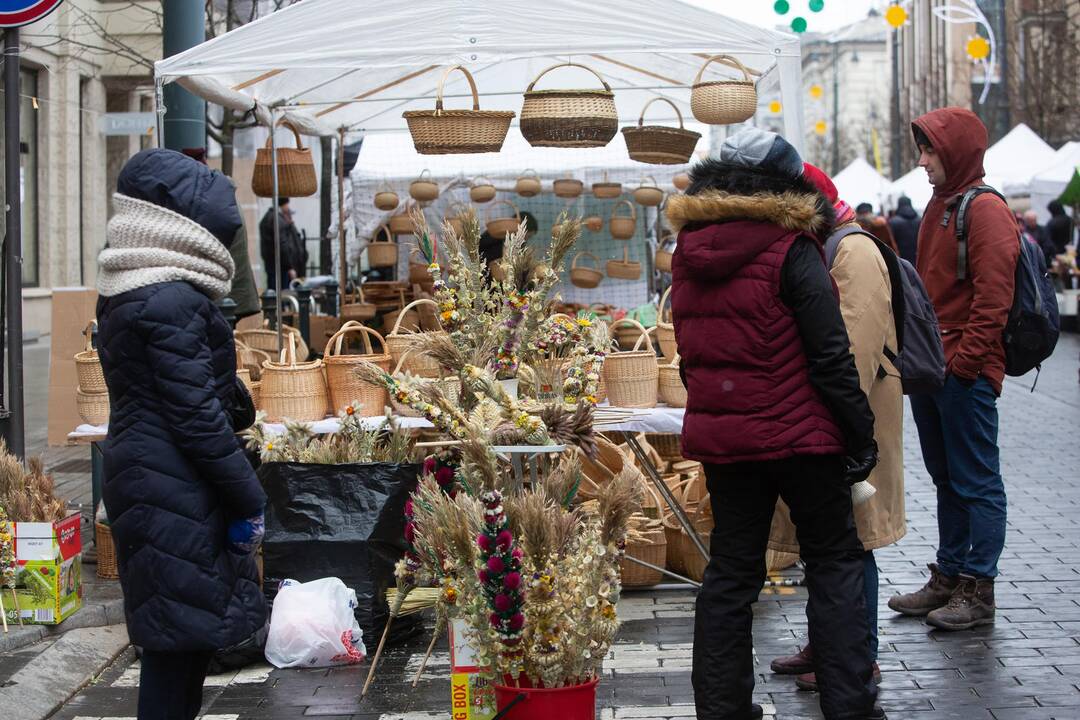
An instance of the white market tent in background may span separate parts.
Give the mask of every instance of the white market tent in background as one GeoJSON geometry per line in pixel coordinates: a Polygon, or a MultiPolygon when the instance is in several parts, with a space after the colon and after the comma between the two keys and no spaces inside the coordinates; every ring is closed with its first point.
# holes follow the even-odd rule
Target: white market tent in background
{"type": "Polygon", "coordinates": [[[1065,144],[1056,152],[1052,163],[1033,177],[1030,186],[1031,207],[1039,213],[1039,222],[1044,223],[1049,219],[1050,214],[1046,207],[1049,202],[1058,199],[1074,175],[1080,168],[1080,142],[1073,141],[1065,144]]]}
{"type": "Polygon", "coordinates": [[[911,201],[914,209],[921,214],[929,203],[934,190],[930,184],[925,170],[920,167],[916,167],[896,180],[889,186],[887,194],[889,198],[888,208],[895,208],[898,200],[902,196],[908,197],[911,201]]]}
{"type": "MultiPolygon", "coordinates": [[[[176,81],[207,99],[242,111],[258,104],[258,114],[266,123],[268,107],[278,107],[309,132],[327,134],[343,126],[351,131],[403,131],[403,110],[432,108],[436,85],[444,68],[461,63],[475,75],[483,109],[520,110],[522,92],[545,67],[568,60],[589,65],[605,77],[613,90],[622,125],[635,122],[642,107],[654,96],[671,98],[689,120],[689,87],[708,55],[732,54],[761,75],[757,81],[763,91],[779,84],[787,137],[798,146],[803,137],[800,41],[797,37],[739,21],[675,0],[624,0],[615,4],[590,0],[385,0],[373,4],[352,0],[305,0],[154,65],[158,84],[176,81]]],[[[536,87],[597,87],[597,79],[579,68],[569,68],[550,73],[536,87]]],[[[447,85],[448,107],[464,107],[465,79],[455,72],[447,85]]],[[[733,77],[733,71],[713,62],[703,78],[733,77]]],[[[655,121],[671,122],[673,113],[654,105],[655,121]]]]}
{"type": "Polygon", "coordinates": [[[863,202],[869,203],[879,212],[888,202],[890,184],[888,180],[882,176],[863,158],[858,157],[832,179],[837,188],[839,198],[854,207],[863,202]]]}
{"type": "Polygon", "coordinates": [[[1040,138],[1030,127],[1022,123],[1016,126],[986,151],[984,159],[986,183],[998,189],[1007,197],[1025,196],[1029,193],[1032,176],[1053,162],[1055,153],[1052,147],[1040,138]]]}

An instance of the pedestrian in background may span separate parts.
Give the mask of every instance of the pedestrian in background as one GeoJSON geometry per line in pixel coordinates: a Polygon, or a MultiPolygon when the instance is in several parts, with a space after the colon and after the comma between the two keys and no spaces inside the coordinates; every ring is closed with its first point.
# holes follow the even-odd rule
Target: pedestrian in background
{"type": "Polygon", "coordinates": [[[920,153],[919,166],[925,169],[934,191],[920,231],[917,268],[938,316],[945,351],[947,374],[943,389],[932,395],[912,395],[911,404],[925,463],[936,487],[939,539],[936,562],[929,565],[931,577],[922,589],[889,599],[889,608],[906,615],[927,616],[927,622],[940,629],[959,630],[994,622],[994,580],[1005,539],[1007,502],[999,464],[997,397],[1001,394],[1005,370],[1005,356],[1001,338],[1012,302],[1019,251],[1016,222],[1006,204],[990,192],[976,196],[969,207],[966,274],[959,276],[955,208],[964,191],[984,183],[983,157],[989,140],[986,128],[973,112],[956,107],[931,111],[912,122],[913,134],[920,153]]]}
{"type": "Polygon", "coordinates": [[[274,279],[277,275],[280,283],[278,289],[288,289],[291,281],[305,274],[308,257],[306,248],[294,221],[290,206],[290,198],[279,198],[277,211],[279,218],[279,224],[281,268],[280,275],[276,270],[277,266],[275,252],[274,225],[274,208],[268,209],[260,222],[260,237],[261,253],[267,276],[268,288],[274,288],[274,279]]]}
{"type": "Polygon", "coordinates": [[[868,221],[875,216],[873,206],[869,203],[864,202],[858,204],[855,208],[856,221],[861,222],[868,221]]]}
{"type": "MultiPolygon", "coordinates": [[[[824,172],[807,163],[803,174],[837,210],[837,222],[833,235],[841,236],[829,271],[839,290],[840,307],[862,390],[867,397],[874,416],[874,437],[878,450],[878,463],[867,479],[877,492],[869,499],[853,509],[859,538],[865,551],[862,556],[866,613],[875,681],[880,681],[880,670],[877,663],[878,631],[879,575],[873,550],[896,543],[906,534],[903,455],[903,399],[899,373],[885,355],[888,350],[895,358],[898,348],[890,276],[882,251],[872,237],[863,233],[846,234],[858,225],[850,208],[839,199],[836,187],[824,172]]],[[[778,674],[797,675],[796,684],[803,690],[818,690],[814,669],[815,651],[812,644],[807,644],[794,655],[773,660],[770,668],[778,674]]],[[[787,507],[781,502],[774,517],[769,546],[780,552],[799,553],[800,549],[787,507]]],[[[887,229],[884,218],[876,218],[887,229]]]]}
{"type": "Polygon", "coordinates": [[[667,215],[679,238],[673,259],[672,310],[688,397],[682,440],[683,455],[703,463],[715,522],[710,541],[711,557],[697,598],[692,678],[698,719],[762,717],[762,708],[751,703],[755,676],[751,629],[753,608],[764,582],[766,544],[777,498],[783,498],[790,508],[806,569],[810,599],[807,610],[822,708],[826,719],[879,719],[885,716],[876,706],[864,596],[863,555],[852,513],[851,484],[866,479],[877,460],[873,415],[860,385],[844,323],[818,238],[829,233],[835,220],[833,207],[806,178],[798,152],[778,134],[749,128],[725,140],[718,160],[705,160],[694,167],[686,194],[670,198],[667,215]]]}
{"type": "Polygon", "coordinates": [[[1055,200],[1049,203],[1047,208],[1051,215],[1046,227],[1049,244],[1052,248],[1055,256],[1066,253],[1066,246],[1076,244],[1073,221],[1066,213],[1064,208],[1059,201],[1055,200]]]}
{"type": "Polygon", "coordinates": [[[878,216],[873,216],[859,221],[858,224],[866,233],[874,237],[886,245],[891,250],[899,256],[899,249],[891,231],[888,221],[884,217],[878,216]]]}
{"type": "Polygon", "coordinates": [[[214,302],[229,293],[234,267],[229,249],[242,222],[230,180],[178,152],[156,149],[139,152],[121,170],[105,247],[99,257],[98,344],[112,407],[104,457],[103,497],[115,543],[130,642],[142,649],[138,711],[139,720],[189,720],[199,714],[206,671],[214,651],[244,641],[265,624],[265,610],[254,554],[261,537],[266,497],[235,435],[254,422],[254,406],[236,375],[236,355],[232,332],[214,302]]]}
{"type": "Polygon", "coordinates": [[[899,256],[915,266],[916,260],[917,241],[921,220],[918,214],[913,208],[911,200],[906,196],[901,196],[898,200],[895,214],[889,220],[889,227],[895,240],[899,256]]]}

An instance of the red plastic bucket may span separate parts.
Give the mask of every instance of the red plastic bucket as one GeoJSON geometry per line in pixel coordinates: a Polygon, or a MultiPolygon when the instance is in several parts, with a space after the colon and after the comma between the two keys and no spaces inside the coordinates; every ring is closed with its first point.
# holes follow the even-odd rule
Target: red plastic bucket
{"type": "Polygon", "coordinates": [[[495,684],[495,690],[498,712],[496,716],[500,720],[595,720],[596,688],[599,679],[595,678],[589,682],[573,686],[552,688],[511,687],[495,684]]]}

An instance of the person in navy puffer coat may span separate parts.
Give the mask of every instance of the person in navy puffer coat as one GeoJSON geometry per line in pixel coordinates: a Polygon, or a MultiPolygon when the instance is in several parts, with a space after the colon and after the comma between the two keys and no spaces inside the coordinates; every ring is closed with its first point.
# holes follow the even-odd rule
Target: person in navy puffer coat
{"type": "Polygon", "coordinates": [[[242,222],[228,178],[179,153],[158,149],[139,152],[121,170],[105,247],[99,257],[98,346],[110,396],[111,412],[104,461],[103,496],[116,546],[130,640],[143,648],[138,717],[191,719],[199,713],[206,671],[213,652],[246,639],[265,624],[265,608],[253,552],[259,543],[266,497],[234,434],[253,419],[249,399],[235,380],[235,348],[231,329],[213,302],[228,293],[234,269],[229,247],[242,222]]]}

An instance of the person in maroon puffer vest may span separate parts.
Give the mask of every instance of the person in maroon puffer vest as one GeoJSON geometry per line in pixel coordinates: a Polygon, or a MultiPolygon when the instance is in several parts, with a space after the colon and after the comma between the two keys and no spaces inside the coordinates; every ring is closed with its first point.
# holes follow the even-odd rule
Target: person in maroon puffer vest
{"type": "Polygon", "coordinates": [[[719,160],[707,159],[693,168],[687,195],[671,197],[666,213],[679,236],[673,259],[672,312],[688,396],[682,440],[683,455],[703,463],[716,526],[711,537],[711,557],[697,601],[692,679],[698,718],[742,720],[761,716],[761,708],[753,704],[752,610],[765,578],[765,553],[775,502],[782,496],[791,511],[806,568],[810,599],[806,610],[825,719],[882,719],[885,714],[877,706],[864,601],[862,548],[854,523],[849,485],[865,479],[877,462],[873,415],[862,391],[836,295],[819,239],[829,236],[835,218],[832,206],[803,176],[803,163],[797,151],[779,135],[749,128],[725,140],[719,160]]]}

